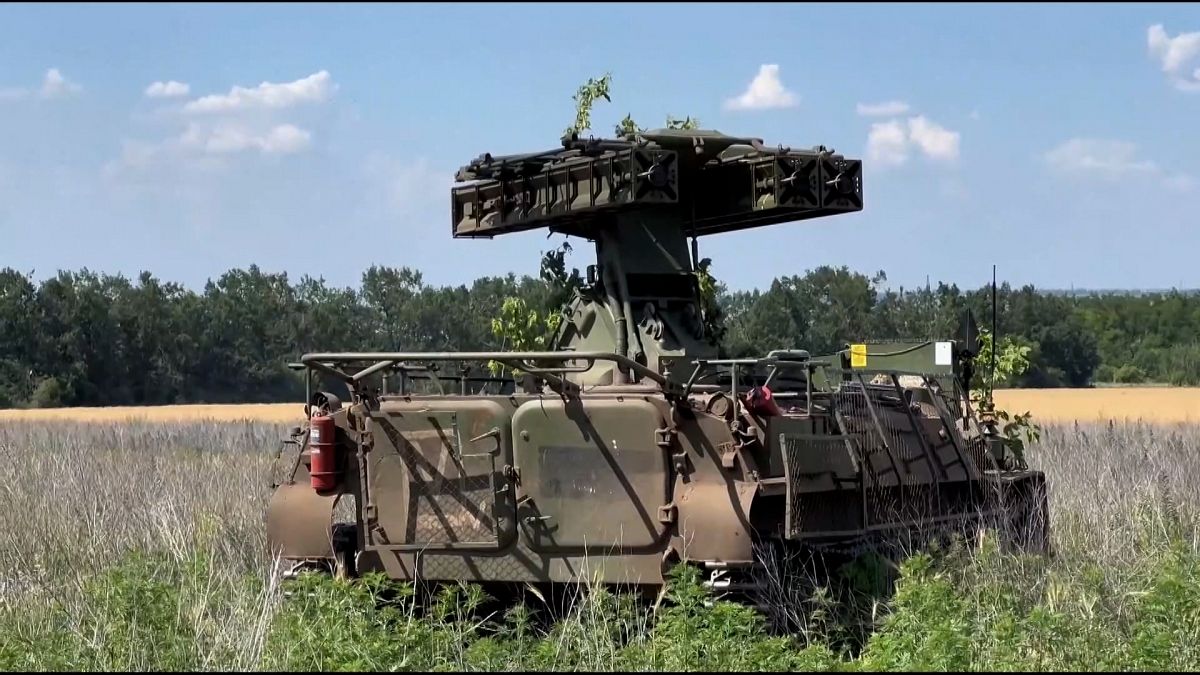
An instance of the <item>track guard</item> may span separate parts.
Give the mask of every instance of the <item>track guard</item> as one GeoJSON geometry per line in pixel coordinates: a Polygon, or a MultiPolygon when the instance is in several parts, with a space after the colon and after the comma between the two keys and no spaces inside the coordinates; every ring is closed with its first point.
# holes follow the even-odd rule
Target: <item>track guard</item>
{"type": "Polygon", "coordinates": [[[272,496],[268,509],[267,532],[268,544],[272,554],[291,559],[335,558],[332,536],[332,524],[333,510],[340,493],[318,494],[306,483],[281,484],[272,496]]]}
{"type": "Polygon", "coordinates": [[[749,519],[750,510],[756,495],[756,485],[749,483],[735,482],[728,484],[698,482],[676,488],[676,505],[679,528],[678,552],[683,559],[746,563],[754,561],[752,528],[749,519]]]}

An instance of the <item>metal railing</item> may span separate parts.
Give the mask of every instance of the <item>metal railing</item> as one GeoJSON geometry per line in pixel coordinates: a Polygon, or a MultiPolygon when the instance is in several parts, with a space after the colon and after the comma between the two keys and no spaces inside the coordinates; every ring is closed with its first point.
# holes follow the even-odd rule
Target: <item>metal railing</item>
{"type": "MultiPolygon", "coordinates": [[[[812,409],[812,373],[819,368],[825,368],[831,365],[827,360],[812,359],[807,351],[799,350],[774,350],[765,357],[757,357],[730,359],[696,359],[691,362],[696,366],[684,386],[683,396],[687,397],[696,389],[704,371],[716,367],[709,374],[720,375],[721,367],[728,367],[730,380],[730,394],[733,401],[738,401],[738,385],[743,371],[755,371],[767,366],[769,370],[762,384],[768,387],[782,373],[799,370],[804,370],[806,407],[812,409]]],[[[773,395],[779,398],[788,398],[799,393],[780,392],[773,395]]]]}
{"type": "MultiPolygon", "coordinates": [[[[586,372],[594,367],[597,361],[613,362],[616,366],[614,384],[625,384],[625,374],[629,372],[659,385],[664,393],[672,396],[679,395],[682,389],[679,384],[629,357],[609,352],[575,352],[571,351],[515,352],[496,351],[492,352],[341,352],[304,354],[294,367],[303,367],[322,372],[353,387],[372,375],[389,370],[405,373],[428,372],[437,369],[428,364],[443,362],[496,362],[518,371],[544,379],[559,393],[575,390],[577,386],[565,379],[562,375],[586,372]],[[372,364],[353,372],[347,372],[343,366],[365,363],[372,364]],[[556,363],[565,364],[569,362],[583,362],[582,365],[550,365],[556,363]]],[[[499,380],[503,378],[469,378],[474,379],[499,380]]]]}
{"type": "Polygon", "coordinates": [[[841,383],[855,382],[867,386],[867,378],[885,374],[889,379],[907,376],[919,377],[951,410],[952,417],[970,413],[953,404],[963,394],[955,377],[949,392],[944,391],[939,380],[943,375],[894,370],[839,367],[825,359],[813,359],[803,350],[775,350],[762,357],[727,359],[693,359],[694,368],[687,380],[682,384],[626,356],[611,352],[539,351],[516,352],[494,351],[470,352],[320,352],[304,354],[298,363],[288,364],[294,368],[318,371],[354,387],[375,374],[394,372],[406,379],[425,372],[444,396],[443,380],[461,381],[461,393],[466,394],[466,382],[515,382],[505,377],[468,376],[469,368],[463,368],[459,377],[437,375],[437,364],[452,362],[495,362],[544,380],[559,393],[578,392],[578,386],[563,375],[588,372],[600,361],[615,363],[614,384],[629,384],[628,374],[655,383],[667,397],[685,399],[696,391],[724,390],[723,386],[698,384],[706,375],[728,375],[730,396],[738,401],[738,389],[744,374],[767,369],[761,383],[768,386],[790,373],[803,372],[804,391],[781,391],[773,394],[779,399],[804,397],[806,408],[813,410],[814,394],[827,394],[841,383]],[[346,368],[358,364],[368,364],[356,370],[346,368]]]}
{"type": "Polygon", "coordinates": [[[804,397],[806,409],[813,410],[814,395],[827,395],[848,384],[864,386],[895,388],[896,396],[902,396],[899,378],[910,377],[919,379],[921,387],[927,389],[947,408],[951,418],[965,419],[970,416],[969,404],[963,400],[966,394],[957,378],[949,374],[887,369],[848,368],[833,363],[827,359],[815,359],[808,357],[806,352],[779,350],[760,358],[714,359],[696,359],[692,361],[695,367],[684,385],[682,394],[685,398],[698,390],[708,391],[713,390],[727,391],[734,400],[738,401],[738,389],[747,373],[759,371],[759,386],[769,386],[786,373],[801,371],[803,375],[803,391],[772,391],[772,396],[779,399],[804,397]],[[723,374],[729,378],[728,389],[717,385],[699,385],[702,379],[723,374]],[[879,375],[887,379],[886,383],[872,383],[879,375]],[[760,373],[767,368],[764,378],[760,373]]]}

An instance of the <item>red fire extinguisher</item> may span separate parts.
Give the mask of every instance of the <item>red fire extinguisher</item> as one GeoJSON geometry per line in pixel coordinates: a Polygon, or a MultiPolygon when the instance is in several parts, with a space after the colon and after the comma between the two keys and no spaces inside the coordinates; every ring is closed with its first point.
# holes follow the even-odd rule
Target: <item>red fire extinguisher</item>
{"type": "Polygon", "coordinates": [[[754,414],[761,416],[777,416],[782,415],[782,411],[774,400],[773,394],[767,385],[762,385],[753,387],[746,395],[746,404],[748,409],[754,414]]]}
{"type": "Polygon", "coordinates": [[[311,484],[314,490],[320,492],[334,489],[338,483],[336,440],[336,427],[332,417],[321,415],[314,415],[310,421],[310,470],[311,484]]]}

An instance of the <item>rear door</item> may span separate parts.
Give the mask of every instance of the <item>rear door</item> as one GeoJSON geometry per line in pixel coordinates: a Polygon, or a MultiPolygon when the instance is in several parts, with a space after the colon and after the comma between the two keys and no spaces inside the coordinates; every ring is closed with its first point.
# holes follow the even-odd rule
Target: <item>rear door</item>
{"type": "Polygon", "coordinates": [[[370,415],[373,446],[368,458],[367,538],[370,546],[394,550],[494,550],[506,547],[515,539],[514,498],[504,467],[512,465],[510,419],[506,408],[496,401],[480,398],[439,401],[386,401],[370,415]]]}
{"type": "Polygon", "coordinates": [[[658,430],[666,426],[658,407],[640,397],[610,398],[563,401],[555,399],[526,402],[513,416],[514,456],[519,473],[518,519],[522,535],[533,550],[566,554],[594,551],[612,554],[656,547],[668,531],[660,509],[669,501],[669,452],[656,442],[658,430]]]}

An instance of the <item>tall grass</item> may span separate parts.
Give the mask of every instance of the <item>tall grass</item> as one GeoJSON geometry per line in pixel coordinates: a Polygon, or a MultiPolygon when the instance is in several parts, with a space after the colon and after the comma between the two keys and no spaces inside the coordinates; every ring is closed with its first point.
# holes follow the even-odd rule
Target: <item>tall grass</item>
{"type": "Polygon", "coordinates": [[[819,598],[796,609],[806,628],[798,637],[767,637],[760,618],[744,607],[709,600],[694,576],[684,575],[672,584],[672,600],[656,616],[600,588],[581,595],[570,615],[547,630],[532,620],[537,602],[490,616],[476,588],[450,589],[432,608],[421,611],[407,587],[373,577],[355,584],[306,579],[307,591],[284,600],[265,548],[265,509],[275,475],[272,460],[285,426],[263,422],[91,423],[4,421],[0,431],[0,595],[0,669],[168,670],[259,669],[673,670],[1118,669],[1200,668],[1200,472],[1192,458],[1200,448],[1200,427],[1126,425],[1050,426],[1028,456],[1049,477],[1054,558],[1005,555],[992,548],[919,553],[904,563],[896,595],[874,611],[871,635],[857,655],[843,652],[837,608],[819,598]]]}
{"type": "Polygon", "coordinates": [[[0,463],[0,600],[6,637],[0,639],[0,665],[18,667],[82,667],[104,669],[252,667],[261,661],[264,638],[280,599],[266,550],[264,515],[271,480],[272,452],[279,447],[280,430],[261,423],[118,424],[120,423],[7,423],[0,427],[0,453],[10,461],[0,463]],[[50,649],[45,636],[57,636],[56,649],[50,649]]]}

